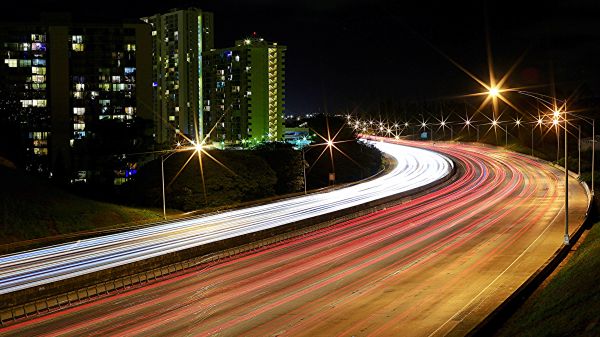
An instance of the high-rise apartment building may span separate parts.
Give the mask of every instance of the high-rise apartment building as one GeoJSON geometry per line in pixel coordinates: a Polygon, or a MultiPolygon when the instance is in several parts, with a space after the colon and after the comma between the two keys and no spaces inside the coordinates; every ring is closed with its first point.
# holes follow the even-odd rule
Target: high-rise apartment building
{"type": "Polygon", "coordinates": [[[212,13],[193,8],[181,10],[174,9],[167,13],[142,18],[142,20],[150,24],[152,28],[152,40],[153,70],[152,74],[155,139],[157,143],[168,143],[173,141],[178,131],[194,138],[203,136],[202,123],[203,116],[202,107],[203,96],[202,63],[202,51],[213,49],[213,17],[212,13]]]}
{"type": "Polygon", "coordinates": [[[204,53],[204,127],[205,133],[210,133],[210,140],[227,143],[240,143],[248,141],[258,142],[268,140],[283,140],[283,117],[285,106],[285,46],[267,42],[263,39],[254,36],[243,40],[236,41],[235,47],[220,49],[215,49],[204,53]]]}
{"type": "Polygon", "coordinates": [[[95,159],[90,157],[90,151],[102,130],[109,124],[123,127],[126,132],[136,118],[152,119],[152,96],[150,27],[142,22],[107,22],[94,23],[77,21],[65,15],[57,16],[45,16],[40,22],[3,24],[0,28],[0,52],[4,61],[0,64],[0,75],[3,79],[2,88],[3,114],[8,114],[10,120],[20,129],[21,139],[14,142],[23,148],[23,163],[27,169],[51,174],[60,172],[64,178],[84,181],[98,174],[95,159]]]}

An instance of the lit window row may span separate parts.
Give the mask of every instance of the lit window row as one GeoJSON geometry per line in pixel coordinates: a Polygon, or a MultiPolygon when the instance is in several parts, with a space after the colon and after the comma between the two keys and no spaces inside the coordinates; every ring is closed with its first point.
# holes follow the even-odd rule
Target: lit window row
{"type": "Polygon", "coordinates": [[[30,132],[28,137],[34,140],[44,140],[48,139],[48,132],[30,132]]]}
{"type": "Polygon", "coordinates": [[[46,73],[46,67],[39,67],[33,66],[32,68],[31,66],[32,74],[37,75],[45,75],[46,73]]]}
{"type": "Polygon", "coordinates": [[[34,42],[45,42],[46,40],[46,35],[44,34],[31,34],[31,41],[34,42]]]}
{"type": "Polygon", "coordinates": [[[83,43],[72,43],[72,50],[78,52],[83,52],[85,48],[83,43]]]}
{"type": "Polygon", "coordinates": [[[120,121],[127,120],[132,120],[133,118],[133,116],[127,115],[100,115],[99,118],[99,120],[111,120],[109,119],[118,120],[122,120],[120,121]]]}
{"type": "Polygon", "coordinates": [[[45,79],[45,75],[32,75],[31,80],[32,82],[37,83],[42,83],[46,82],[45,79]]]}
{"type": "Polygon", "coordinates": [[[46,99],[32,99],[30,100],[20,100],[22,107],[45,107],[47,106],[47,102],[46,99]]]}
{"type": "Polygon", "coordinates": [[[36,155],[44,156],[48,155],[48,149],[44,147],[38,148],[40,147],[34,147],[33,149],[33,153],[36,155]]]}
{"type": "Polygon", "coordinates": [[[4,63],[8,65],[8,67],[14,68],[17,67],[18,61],[17,59],[6,59],[5,58],[4,63]]]}
{"type": "Polygon", "coordinates": [[[74,107],[73,109],[73,113],[76,115],[84,115],[85,113],[85,108],[83,107],[74,107]]]}

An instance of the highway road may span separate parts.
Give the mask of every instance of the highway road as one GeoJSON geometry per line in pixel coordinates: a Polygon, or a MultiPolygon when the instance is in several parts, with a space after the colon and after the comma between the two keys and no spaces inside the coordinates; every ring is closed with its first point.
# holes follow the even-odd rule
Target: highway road
{"type": "MultiPolygon", "coordinates": [[[[494,148],[463,144],[409,143],[452,155],[464,164],[465,173],[457,181],[435,192],[396,206],[323,229],[220,264],[207,267],[144,287],[15,324],[0,331],[0,336],[91,336],[211,336],[423,336],[464,335],[539,268],[562,244],[564,225],[564,175],[561,171],[529,157],[494,148]]],[[[569,187],[571,229],[582,223],[587,206],[587,194],[573,178],[569,187]]]]}
{"type": "Polygon", "coordinates": [[[396,159],[398,165],[387,174],[366,182],[324,193],[317,193],[263,205],[196,218],[180,220],[173,220],[161,225],[83,240],[15,254],[0,256],[0,295],[122,265],[165,254],[298,221],[331,212],[352,207],[432,183],[450,174],[453,164],[449,159],[439,154],[426,150],[378,142],[376,146],[396,159]]]}

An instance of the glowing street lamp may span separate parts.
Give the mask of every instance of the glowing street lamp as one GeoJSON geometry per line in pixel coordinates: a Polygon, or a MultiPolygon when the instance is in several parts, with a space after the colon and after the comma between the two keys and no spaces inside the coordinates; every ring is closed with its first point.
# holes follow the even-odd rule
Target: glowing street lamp
{"type": "Polygon", "coordinates": [[[493,98],[497,97],[499,93],[499,89],[496,87],[490,87],[488,92],[489,96],[491,96],[493,98]]]}
{"type": "Polygon", "coordinates": [[[538,117],[537,121],[536,121],[534,126],[531,131],[531,152],[533,157],[534,153],[534,131],[536,127],[540,127],[540,131],[541,131],[541,127],[543,123],[543,119],[540,117],[538,117]]]}
{"type": "Polygon", "coordinates": [[[506,127],[502,127],[502,126],[498,120],[494,119],[491,124],[493,125],[491,126],[495,128],[497,127],[504,131],[505,133],[505,146],[507,146],[508,142],[508,131],[506,127]]]}

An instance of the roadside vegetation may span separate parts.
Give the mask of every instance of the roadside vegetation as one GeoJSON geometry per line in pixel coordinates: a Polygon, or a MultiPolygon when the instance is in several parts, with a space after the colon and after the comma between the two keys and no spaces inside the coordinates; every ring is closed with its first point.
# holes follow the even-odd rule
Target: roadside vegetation
{"type": "Polygon", "coordinates": [[[600,224],[596,223],[588,232],[585,239],[564,265],[539,289],[518,309],[499,332],[497,336],[600,336],[600,279],[600,224]]]}
{"type": "Polygon", "coordinates": [[[5,167],[0,167],[0,230],[0,244],[15,242],[82,231],[112,228],[129,225],[133,222],[140,222],[158,220],[162,215],[159,210],[139,209],[92,200],[75,195],[57,187],[42,179],[21,173],[13,169],[5,167]]]}

